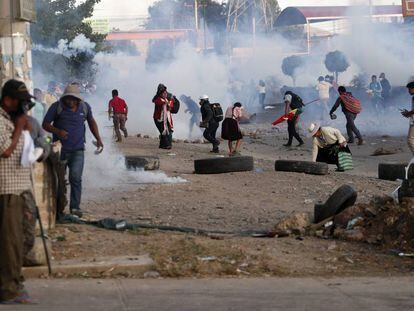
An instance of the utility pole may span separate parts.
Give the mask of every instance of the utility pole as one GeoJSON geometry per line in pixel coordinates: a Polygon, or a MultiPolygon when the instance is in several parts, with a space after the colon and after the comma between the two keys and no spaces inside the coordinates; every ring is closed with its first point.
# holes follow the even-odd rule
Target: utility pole
{"type": "Polygon", "coordinates": [[[204,50],[205,52],[207,48],[207,44],[206,29],[206,4],[204,4],[203,7],[203,25],[204,41],[204,50]]]}
{"type": "Polygon", "coordinates": [[[195,27],[197,33],[199,29],[198,9],[198,0],[194,0],[194,6],[195,22],[195,27]]]}

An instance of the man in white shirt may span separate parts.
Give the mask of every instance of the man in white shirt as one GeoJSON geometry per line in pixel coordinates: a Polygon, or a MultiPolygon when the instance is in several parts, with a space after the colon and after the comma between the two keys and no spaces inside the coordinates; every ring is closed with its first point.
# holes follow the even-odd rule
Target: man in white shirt
{"type": "Polygon", "coordinates": [[[318,79],[318,83],[316,87],[316,89],[319,93],[319,94],[320,105],[322,105],[321,114],[321,120],[325,120],[325,119],[329,114],[329,110],[328,106],[330,98],[330,89],[332,86],[332,84],[326,81],[325,81],[324,77],[320,76],[318,79]]]}
{"type": "Polygon", "coordinates": [[[411,82],[406,85],[407,88],[409,93],[412,97],[411,111],[406,110],[406,109],[401,112],[402,115],[407,118],[410,118],[410,123],[408,135],[408,140],[407,138],[409,148],[413,155],[414,155],[414,81],[411,82]]]}
{"type": "Polygon", "coordinates": [[[345,138],[338,129],[330,127],[321,127],[319,123],[312,123],[308,129],[309,136],[314,138],[313,139],[312,162],[323,162],[329,164],[333,164],[337,165],[339,171],[343,171],[344,169],[340,167],[339,158],[339,153],[343,152],[351,154],[351,152],[348,146],[345,138]]]}

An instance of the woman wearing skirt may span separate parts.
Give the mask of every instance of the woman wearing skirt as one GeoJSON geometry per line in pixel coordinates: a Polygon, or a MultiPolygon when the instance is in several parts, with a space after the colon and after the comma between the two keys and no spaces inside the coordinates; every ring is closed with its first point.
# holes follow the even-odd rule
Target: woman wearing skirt
{"type": "Polygon", "coordinates": [[[241,148],[241,143],[243,136],[240,129],[239,122],[243,116],[243,112],[241,103],[237,102],[232,106],[227,109],[225,115],[225,119],[222,124],[222,137],[224,140],[228,140],[229,156],[233,156],[239,154],[240,146],[241,148]],[[236,142],[234,149],[233,147],[233,143],[236,142]]]}

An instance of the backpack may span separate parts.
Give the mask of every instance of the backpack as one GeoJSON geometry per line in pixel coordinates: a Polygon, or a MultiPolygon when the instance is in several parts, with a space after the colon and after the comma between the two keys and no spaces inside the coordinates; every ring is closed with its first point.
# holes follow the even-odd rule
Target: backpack
{"type": "Polygon", "coordinates": [[[297,95],[293,93],[292,94],[292,101],[290,106],[292,110],[296,109],[300,109],[304,107],[304,105],[302,99],[297,95]]]}
{"type": "Polygon", "coordinates": [[[351,93],[346,93],[342,95],[340,95],[340,97],[346,110],[350,111],[350,112],[355,114],[359,114],[361,111],[362,110],[360,101],[354,97],[353,97],[351,93]]]}
{"type": "MultiPolygon", "coordinates": [[[[86,121],[89,113],[89,110],[85,102],[81,102],[80,104],[83,111],[84,117],[84,121],[86,121]]],[[[59,101],[52,105],[57,105],[56,111],[56,115],[58,118],[63,111],[63,103],[62,103],[59,101]]]]}
{"type": "Polygon", "coordinates": [[[180,108],[180,101],[175,97],[177,96],[172,96],[173,104],[173,106],[170,111],[173,114],[177,114],[180,108]]]}
{"type": "Polygon", "coordinates": [[[213,117],[216,122],[220,122],[223,121],[224,117],[223,110],[220,104],[218,103],[212,103],[214,104],[210,104],[211,110],[212,108],[213,116],[213,117]]]}

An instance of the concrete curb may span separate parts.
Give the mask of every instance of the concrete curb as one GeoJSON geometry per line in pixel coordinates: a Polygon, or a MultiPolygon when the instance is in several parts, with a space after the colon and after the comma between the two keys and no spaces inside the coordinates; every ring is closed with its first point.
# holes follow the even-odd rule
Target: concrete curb
{"type": "MultiPolygon", "coordinates": [[[[136,276],[143,276],[145,272],[149,271],[153,268],[154,262],[146,253],[145,255],[135,256],[109,257],[95,258],[88,260],[69,260],[58,262],[52,262],[52,276],[55,277],[77,277],[108,277],[117,275],[136,276]]],[[[38,267],[23,267],[23,274],[25,278],[41,278],[48,277],[48,269],[45,265],[38,267]]]]}

